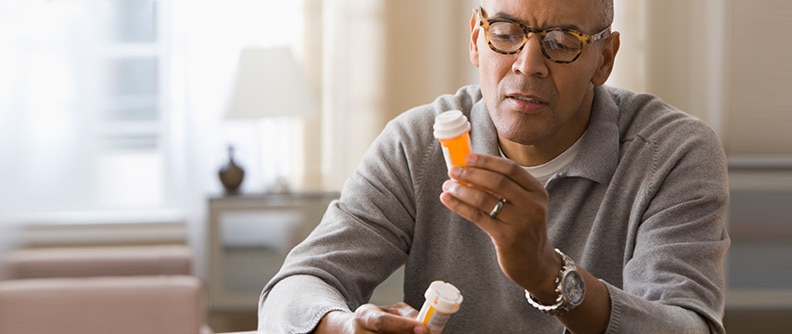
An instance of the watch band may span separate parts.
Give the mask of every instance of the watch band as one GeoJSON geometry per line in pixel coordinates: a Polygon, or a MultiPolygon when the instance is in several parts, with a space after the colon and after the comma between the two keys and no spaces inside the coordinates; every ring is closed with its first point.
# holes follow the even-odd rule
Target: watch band
{"type": "MultiPolygon", "coordinates": [[[[582,302],[582,297],[575,303],[571,302],[565,295],[564,286],[564,280],[571,275],[575,275],[577,279],[581,279],[577,271],[576,266],[573,260],[565,254],[556,248],[555,252],[561,256],[564,264],[555,279],[556,288],[555,290],[558,295],[554,304],[550,305],[545,305],[536,300],[526,289],[525,293],[526,299],[533,307],[546,314],[555,315],[562,315],[568,313],[582,302]]],[[[580,283],[582,284],[582,279],[580,283]]]]}

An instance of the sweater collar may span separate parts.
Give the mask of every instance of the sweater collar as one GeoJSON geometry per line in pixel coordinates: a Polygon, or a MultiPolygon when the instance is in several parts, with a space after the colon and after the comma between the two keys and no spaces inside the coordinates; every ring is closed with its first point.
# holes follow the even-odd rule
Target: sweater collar
{"type": "MultiPolygon", "coordinates": [[[[618,162],[619,142],[619,134],[618,125],[619,109],[613,97],[604,86],[596,86],[595,91],[591,117],[588,128],[581,141],[580,151],[576,158],[560,176],[584,177],[602,184],[608,183],[614,173],[618,162]]],[[[483,99],[479,99],[471,108],[470,119],[472,124],[471,137],[473,151],[498,156],[500,155],[496,129],[490,117],[483,99]]]]}
{"type": "Polygon", "coordinates": [[[591,120],[590,118],[588,129],[581,140],[581,146],[577,158],[568,167],[564,175],[569,176],[585,177],[602,184],[607,184],[615,172],[619,157],[619,130],[618,126],[619,108],[613,97],[604,86],[595,86],[591,120]]]}

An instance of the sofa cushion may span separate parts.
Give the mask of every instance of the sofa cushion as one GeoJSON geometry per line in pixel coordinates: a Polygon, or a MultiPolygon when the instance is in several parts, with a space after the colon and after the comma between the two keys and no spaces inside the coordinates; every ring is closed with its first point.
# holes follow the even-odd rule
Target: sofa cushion
{"type": "Polygon", "coordinates": [[[67,277],[154,275],[192,275],[192,256],[190,248],[185,245],[144,245],[142,246],[85,247],[62,247],[22,249],[8,252],[4,258],[4,275],[8,279],[67,277]]]}
{"type": "Polygon", "coordinates": [[[202,285],[198,278],[191,276],[129,276],[125,277],[52,278],[0,281],[0,333],[13,333],[17,334],[36,333],[82,334],[91,333],[170,333],[196,334],[205,331],[202,285]]]}

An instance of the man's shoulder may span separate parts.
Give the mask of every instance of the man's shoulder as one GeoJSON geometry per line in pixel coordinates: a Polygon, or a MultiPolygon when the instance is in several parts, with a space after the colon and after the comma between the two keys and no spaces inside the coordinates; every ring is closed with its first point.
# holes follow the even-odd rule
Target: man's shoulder
{"type": "Polygon", "coordinates": [[[640,136],[645,138],[647,137],[668,136],[673,134],[713,132],[708,124],[686,111],[680,109],[656,95],[649,93],[636,92],[623,88],[608,86],[603,86],[604,90],[618,111],[618,120],[620,131],[626,137],[640,136]]]}
{"type": "Polygon", "coordinates": [[[618,111],[618,125],[621,143],[637,143],[641,142],[650,143],[655,149],[667,152],[672,152],[680,149],[703,148],[714,151],[720,151],[722,146],[716,132],[705,122],[689,113],[674,106],[653,94],[635,92],[621,88],[611,87],[604,87],[618,111]]]}
{"type": "Polygon", "coordinates": [[[617,108],[622,116],[642,117],[646,117],[650,118],[668,114],[686,114],[660,97],[651,93],[633,91],[628,89],[612,86],[602,86],[602,90],[617,108]]]}

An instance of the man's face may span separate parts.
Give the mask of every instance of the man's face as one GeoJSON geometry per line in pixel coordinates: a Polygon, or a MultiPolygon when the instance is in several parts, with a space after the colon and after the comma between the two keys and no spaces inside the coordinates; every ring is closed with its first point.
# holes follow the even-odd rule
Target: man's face
{"type": "MultiPolygon", "coordinates": [[[[488,47],[483,30],[479,25],[478,17],[471,19],[471,39],[470,54],[472,63],[479,68],[482,94],[500,138],[523,145],[533,145],[546,150],[551,147],[560,149],[559,153],[571,145],[586,129],[590,115],[594,86],[603,84],[609,74],[613,59],[603,47],[608,45],[609,39],[584,46],[582,53],[576,61],[566,64],[554,63],[542,54],[539,36],[533,33],[522,51],[513,55],[506,55],[495,52],[488,47]]],[[[594,7],[596,0],[487,0],[481,6],[489,19],[512,19],[532,28],[568,27],[590,35],[603,29],[599,10],[594,7]]]]}

